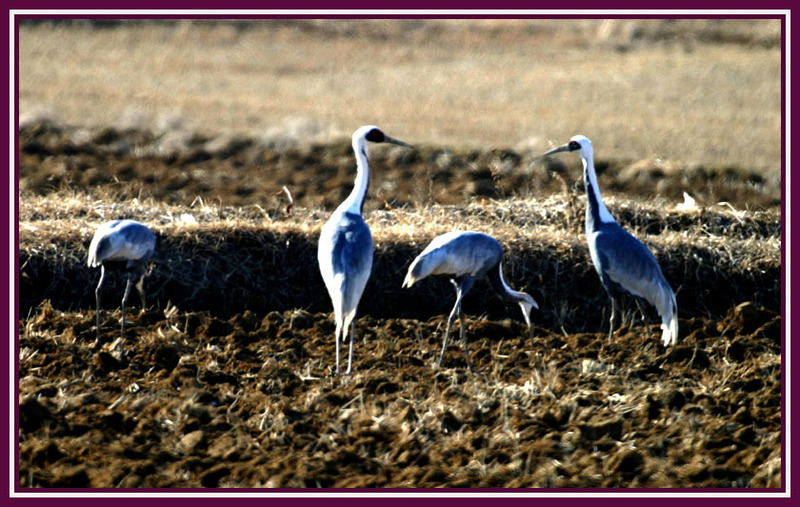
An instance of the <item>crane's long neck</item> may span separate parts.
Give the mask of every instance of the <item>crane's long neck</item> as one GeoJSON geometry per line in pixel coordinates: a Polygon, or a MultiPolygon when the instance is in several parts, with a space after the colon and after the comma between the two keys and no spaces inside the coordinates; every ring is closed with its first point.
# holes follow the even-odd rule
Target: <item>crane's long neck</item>
{"type": "Polygon", "coordinates": [[[597,182],[596,172],[594,167],[593,158],[590,153],[589,157],[581,156],[584,170],[584,180],[587,197],[586,220],[585,218],[587,234],[597,230],[601,223],[611,223],[616,221],[606,207],[602,200],[597,182]]]}
{"type": "Polygon", "coordinates": [[[506,299],[516,302],[520,305],[526,324],[532,331],[530,316],[531,308],[538,308],[538,304],[529,294],[513,290],[507,285],[503,277],[502,270],[502,262],[498,262],[495,268],[489,270],[488,275],[491,283],[497,292],[506,299]]]}
{"type": "Polygon", "coordinates": [[[497,292],[506,299],[517,302],[522,302],[527,300],[525,293],[516,291],[510,288],[505,281],[502,272],[502,262],[499,262],[496,267],[489,270],[487,274],[492,285],[497,292]]]}
{"type": "Polygon", "coordinates": [[[363,207],[370,181],[369,167],[366,146],[366,142],[362,139],[353,139],[353,147],[357,162],[357,173],[353,189],[345,201],[340,205],[340,209],[344,210],[350,213],[362,215],[363,211],[363,207]]]}

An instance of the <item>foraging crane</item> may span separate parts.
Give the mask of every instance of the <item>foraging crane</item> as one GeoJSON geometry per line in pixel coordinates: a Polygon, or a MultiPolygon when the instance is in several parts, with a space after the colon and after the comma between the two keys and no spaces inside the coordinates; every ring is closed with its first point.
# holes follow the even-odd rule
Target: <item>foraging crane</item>
{"type": "Polygon", "coordinates": [[[653,255],[647,247],[618,224],[603,203],[599,190],[593,160],[593,149],[591,141],[583,135],[576,135],[565,145],[548,151],[545,156],[564,151],[578,151],[581,157],[584,170],[584,181],[587,200],[585,227],[590,255],[596,270],[612,302],[609,337],[611,339],[615,326],[615,321],[618,311],[618,298],[626,292],[645,300],[655,307],[662,320],[662,342],[664,346],[675,344],[678,333],[677,304],[673,290],[665,279],[658,263],[653,255]]]}
{"type": "Polygon", "coordinates": [[[89,267],[101,267],[101,275],[95,292],[97,308],[96,317],[97,338],[99,339],[101,301],[100,297],[101,289],[105,276],[106,268],[113,270],[123,270],[128,273],[127,283],[121,306],[122,310],[121,332],[124,336],[125,324],[125,308],[134,276],[138,277],[138,281],[135,285],[141,296],[142,309],[145,307],[145,297],[143,283],[147,265],[154,252],[156,244],[156,238],[152,231],[142,224],[132,220],[113,220],[101,224],[96,231],[90,244],[87,263],[89,267]]]}
{"type": "Polygon", "coordinates": [[[349,331],[350,338],[347,374],[351,373],[356,310],[371,272],[373,260],[373,243],[370,229],[363,219],[362,214],[370,177],[366,146],[367,142],[380,143],[385,142],[407,147],[413,146],[385,135],[378,127],[367,125],[356,130],[352,137],[352,145],[357,161],[357,173],[353,190],[334,212],[322,229],[318,246],[318,259],[320,271],[333,305],[336,327],[335,333],[336,343],[336,375],[340,374],[340,342],[345,340],[349,331]]]}
{"type": "Polygon", "coordinates": [[[437,236],[411,264],[403,283],[403,288],[409,288],[419,281],[430,275],[449,275],[457,293],[456,302],[449,316],[442,348],[436,367],[441,367],[448,342],[451,327],[457,314],[459,319],[461,330],[461,338],[464,344],[468,368],[473,370],[470,360],[468,342],[465,332],[464,315],[461,306],[463,298],[469,291],[477,278],[486,274],[495,290],[506,299],[516,302],[520,305],[525,320],[531,333],[530,311],[534,308],[538,308],[538,304],[529,294],[512,290],[504,281],[501,261],[503,249],[500,243],[494,238],[484,233],[469,231],[454,231],[437,236]]]}

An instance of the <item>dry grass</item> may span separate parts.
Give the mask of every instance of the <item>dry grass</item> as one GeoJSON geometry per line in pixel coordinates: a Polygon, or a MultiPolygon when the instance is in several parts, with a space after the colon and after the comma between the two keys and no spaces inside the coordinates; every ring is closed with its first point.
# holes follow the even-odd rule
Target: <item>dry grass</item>
{"type": "MultiPolygon", "coordinates": [[[[273,214],[257,208],[218,207],[198,202],[194,208],[133,200],[108,205],[82,195],[64,192],[43,197],[26,196],[20,201],[20,243],[21,316],[47,298],[58,308],[78,308],[92,306],[96,273],[85,267],[86,249],[95,226],[106,219],[126,217],[138,219],[151,226],[160,236],[159,250],[148,288],[152,301],[159,306],[177,305],[182,311],[208,309],[225,316],[248,309],[258,313],[299,308],[328,312],[329,303],[316,267],[316,239],[328,213],[299,207],[291,219],[278,207],[273,214]],[[221,291],[227,295],[222,303],[214,296],[221,291]]],[[[557,195],[543,202],[523,199],[474,201],[460,206],[436,206],[375,211],[368,215],[376,245],[376,258],[369,289],[373,297],[365,298],[362,314],[385,317],[426,318],[449,311],[451,287],[442,281],[405,291],[399,288],[410,260],[437,234],[454,229],[474,229],[495,235],[507,249],[506,270],[510,284],[531,292],[542,307],[535,320],[549,329],[582,329],[600,322],[607,302],[592,267],[582,233],[564,227],[568,216],[579,217],[583,212],[557,195]]],[[[609,198],[608,207],[653,250],[677,293],[682,316],[719,317],[741,301],[754,301],[778,312],[780,297],[780,220],[778,212],[735,211],[721,206],[709,210],[679,211],[659,203],[645,204],[609,198]]],[[[476,296],[466,303],[469,311],[481,311],[498,318],[509,314],[503,303],[489,292],[476,290],[476,296]]]]}
{"type": "Polygon", "coordinates": [[[546,148],[580,132],[594,139],[599,156],[635,160],[646,157],[740,167],[777,175],[780,169],[781,137],[779,20],[708,21],[605,20],[407,21],[307,20],[240,24],[208,24],[196,21],[173,24],[140,24],[102,29],[64,25],[23,25],[19,31],[19,113],[23,121],[46,113],[74,126],[123,125],[169,130],[181,125],[203,131],[244,133],[290,139],[322,139],[351,132],[355,125],[374,123],[411,142],[458,146],[546,148]]]}
{"type": "MultiPolygon", "coordinates": [[[[296,207],[291,218],[280,205],[268,211],[256,206],[242,207],[219,207],[217,203],[206,203],[199,199],[191,206],[172,205],[152,200],[118,200],[107,194],[99,198],[68,190],[41,196],[25,194],[21,196],[19,211],[20,245],[25,246],[27,238],[46,237],[76,239],[76,235],[86,237],[86,244],[97,225],[104,221],[123,217],[137,219],[168,235],[180,230],[225,229],[261,229],[282,233],[317,235],[330,212],[296,207]]],[[[582,235],[565,228],[566,220],[583,221],[583,205],[567,200],[560,194],[541,200],[511,198],[503,200],[476,199],[457,206],[432,206],[377,210],[366,216],[377,243],[427,242],[437,235],[456,229],[486,232],[509,244],[536,241],[583,241],[582,235]]],[[[644,203],[628,199],[610,197],[605,199],[608,207],[621,223],[639,236],[655,230],[654,243],[667,245],[684,241],[701,244],[718,241],[757,240],[769,257],[780,254],[780,213],[776,210],[737,210],[723,203],[713,207],[682,210],[679,205],[657,201],[644,203]]]]}

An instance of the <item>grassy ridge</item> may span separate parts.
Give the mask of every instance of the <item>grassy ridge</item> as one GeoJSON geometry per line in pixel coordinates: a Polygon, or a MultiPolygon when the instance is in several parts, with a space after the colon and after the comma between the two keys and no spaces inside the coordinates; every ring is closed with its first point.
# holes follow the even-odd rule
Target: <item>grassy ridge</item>
{"type": "MultiPolygon", "coordinates": [[[[26,198],[21,202],[20,249],[20,317],[48,298],[57,309],[93,308],[97,273],[85,266],[86,250],[94,227],[104,218],[128,216],[142,220],[159,232],[160,240],[154,268],[147,282],[150,303],[165,307],[168,302],[184,311],[208,310],[225,317],[248,309],[258,314],[299,308],[327,313],[330,304],[316,266],[316,241],[327,213],[299,208],[291,219],[281,213],[259,217],[233,208],[189,207],[134,201],[108,206],[78,193],[26,198]]],[[[551,329],[594,330],[605,323],[606,299],[590,261],[583,234],[568,230],[564,219],[575,212],[563,197],[555,196],[545,202],[519,199],[476,202],[455,207],[445,206],[372,212],[368,218],[377,245],[373,274],[360,310],[362,315],[424,319],[450,311],[452,287],[443,280],[430,280],[410,290],[399,289],[409,262],[436,234],[454,229],[485,230],[502,241],[507,251],[506,270],[509,283],[532,293],[542,308],[534,317],[537,324],[551,329]]],[[[682,318],[701,317],[721,318],[733,306],[747,300],[780,312],[780,223],[778,214],[734,212],[726,209],[684,212],[612,199],[608,204],[623,225],[635,231],[652,248],[677,295],[682,318]]],[[[497,318],[517,314],[489,290],[476,290],[465,302],[465,311],[497,318]]],[[[107,284],[108,304],[119,299],[123,285],[120,279],[107,284]]]]}

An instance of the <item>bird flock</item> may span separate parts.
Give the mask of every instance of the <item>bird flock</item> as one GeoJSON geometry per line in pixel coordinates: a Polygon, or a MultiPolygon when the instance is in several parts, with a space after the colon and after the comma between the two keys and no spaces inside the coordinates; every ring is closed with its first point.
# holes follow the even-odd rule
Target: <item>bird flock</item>
{"type": "MultiPolygon", "coordinates": [[[[620,309],[620,297],[626,293],[653,306],[661,318],[663,346],[675,345],[678,335],[678,322],[676,297],[654,256],[646,246],[617,223],[602,201],[594,165],[592,143],[586,136],[576,135],[566,144],[546,152],[545,157],[561,152],[578,152],[583,165],[583,179],[587,198],[585,230],[591,260],[603,286],[611,300],[611,313],[608,338],[612,339],[620,309]]],[[[365,125],[356,130],[352,137],[352,146],[357,162],[354,186],[350,194],[336,209],[321,230],[317,253],[320,272],[333,306],[336,350],[335,375],[341,375],[340,358],[341,343],[348,341],[348,363],[344,375],[351,375],[357,309],[372,271],[373,259],[373,242],[371,232],[363,217],[363,209],[370,181],[370,171],[367,150],[367,143],[388,143],[410,148],[414,146],[384,134],[377,126],[365,125]]],[[[502,298],[518,304],[532,339],[534,335],[530,312],[540,307],[528,293],[513,290],[504,279],[502,262],[503,248],[499,241],[485,233],[470,231],[451,231],[435,237],[410,264],[401,287],[409,288],[430,275],[448,276],[456,289],[456,300],[448,318],[441,351],[434,367],[442,367],[453,323],[458,316],[468,369],[472,369],[461,303],[477,279],[486,276],[494,289],[502,298]]],[[[143,282],[156,248],[156,235],[143,224],[132,220],[113,220],[99,225],[90,243],[87,266],[102,269],[96,291],[96,334],[100,338],[101,289],[108,269],[127,272],[127,284],[122,301],[121,335],[125,333],[125,309],[132,284],[138,289],[143,310],[146,302],[143,282]]]]}

